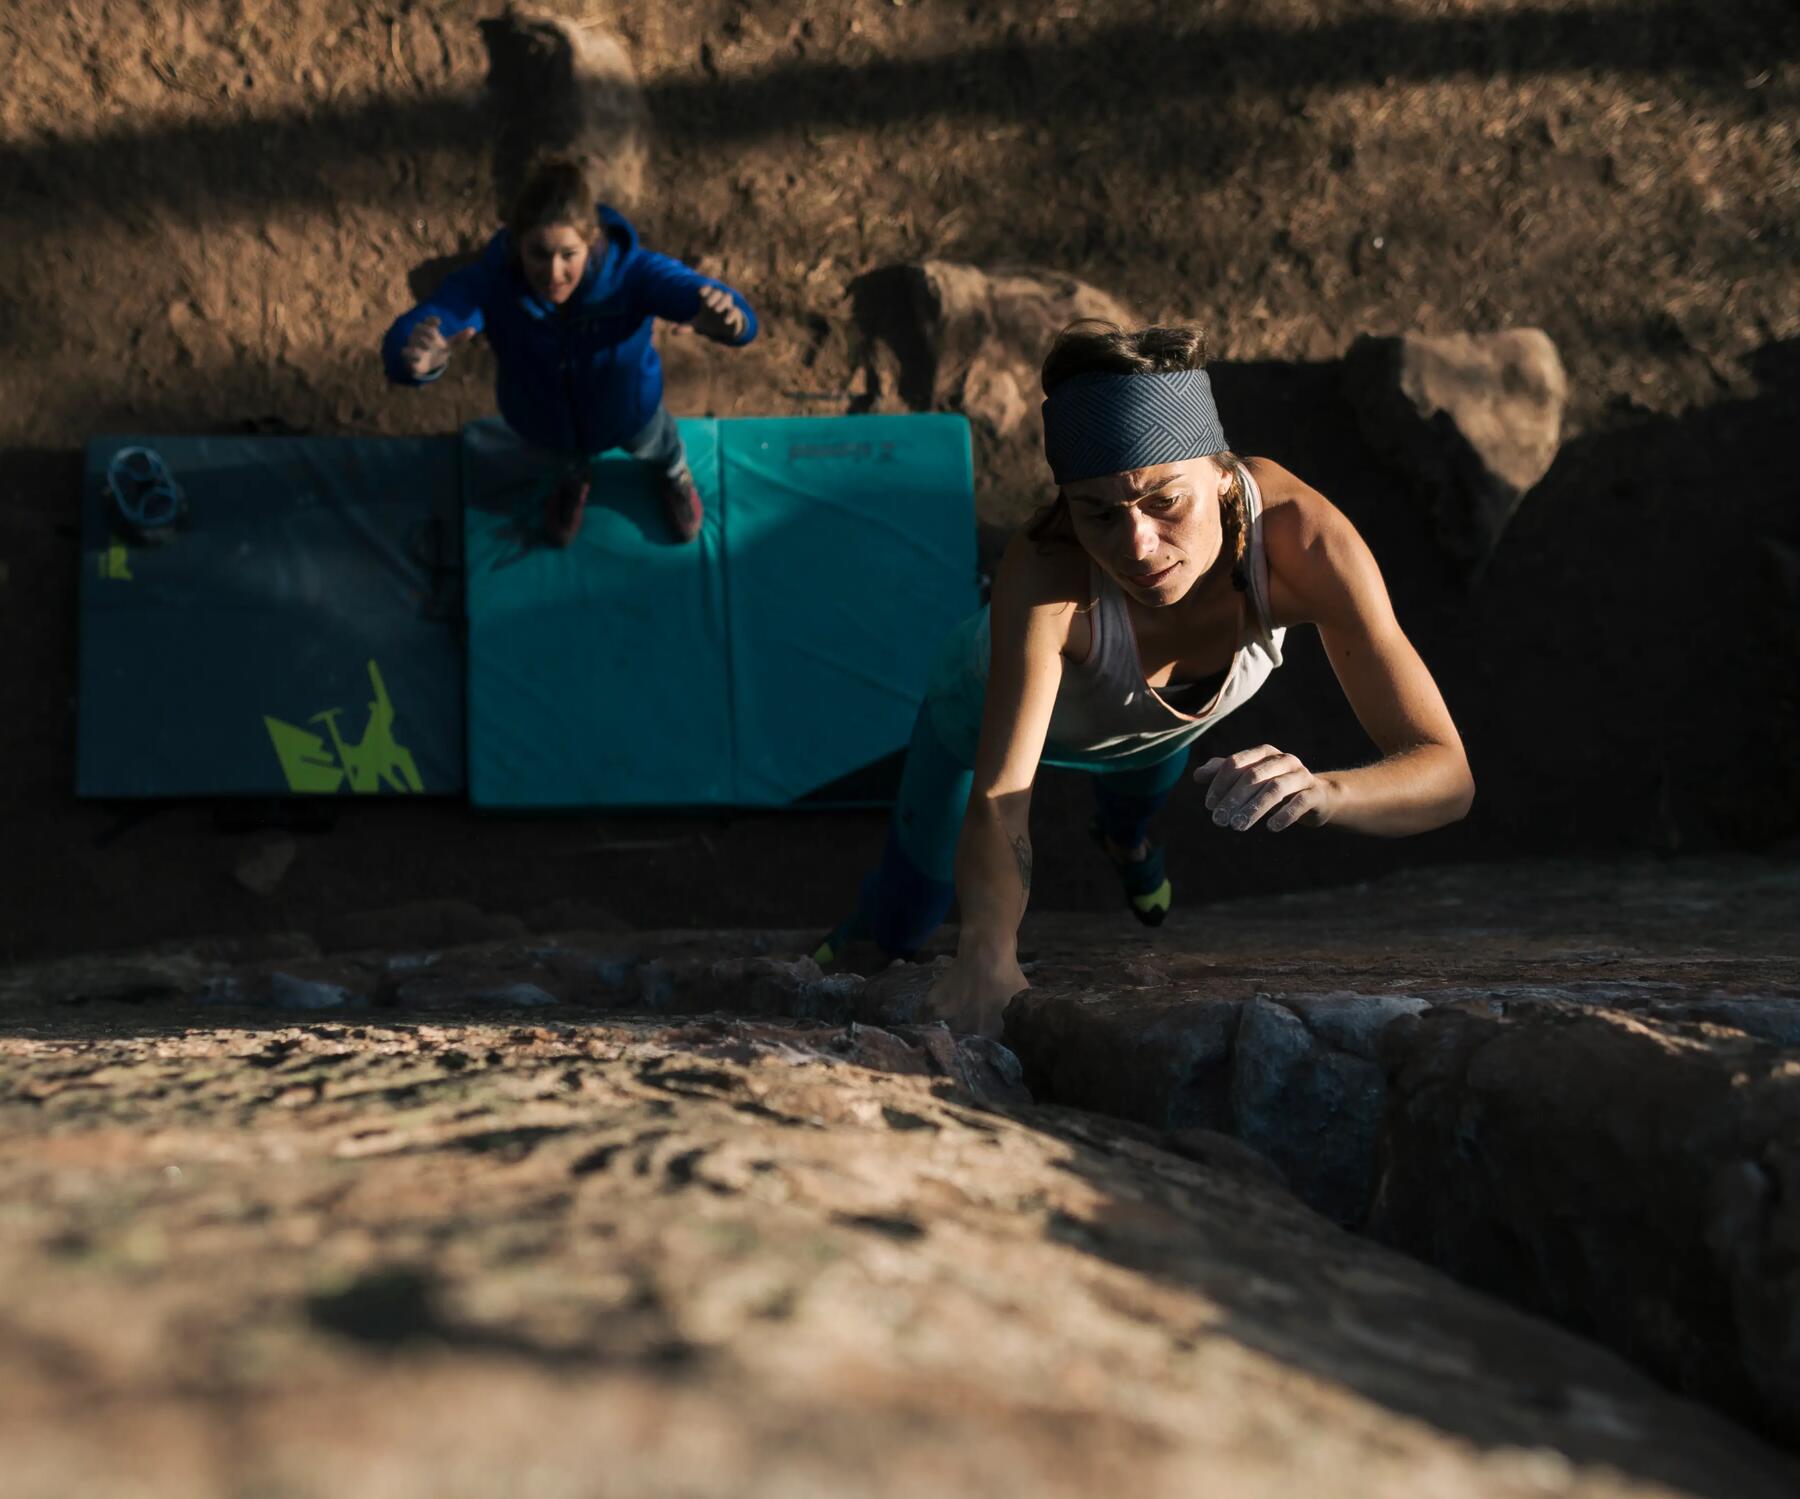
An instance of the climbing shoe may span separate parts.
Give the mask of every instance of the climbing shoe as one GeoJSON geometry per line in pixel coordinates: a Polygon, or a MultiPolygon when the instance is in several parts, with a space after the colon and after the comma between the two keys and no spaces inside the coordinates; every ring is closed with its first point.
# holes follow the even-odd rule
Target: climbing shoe
{"type": "Polygon", "coordinates": [[[1138,860],[1120,858],[1112,851],[1097,818],[1090,825],[1090,835],[1112,864],[1120,879],[1127,905],[1139,922],[1152,927],[1161,925],[1172,906],[1172,885],[1167,877],[1163,847],[1152,843],[1145,858],[1138,860]]]}
{"type": "Polygon", "coordinates": [[[847,921],[828,934],[810,953],[811,959],[822,968],[834,963],[854,939],[851,930],[852,922],[847,921]]]}
{"type": "Polygon", "coordinates": [[[668,522],[677,540],[683,543],[690,541],[700,532],[704,515],[702,499],[690,470],[685,465],[673,473],[665,475],[660,481],[659,486],[668,522]]]}
{"type": "Polygon", "coordinates": [[[874,973],[896,961],[912,962],[915,953],[895,953],[879,945],[868,933],[858,915],[853,914],[839,925],[811,950],[809,956],[822,968],[841,963],[855,971],[874,973]]]}
{"type": "Polygon", "coordinates": [[[565,548],[571,544],[581,528],[590,483],[584,474],[575,473],[563,476],[546,501],[544,523],[546,538],[554,547],[565,548]]]}

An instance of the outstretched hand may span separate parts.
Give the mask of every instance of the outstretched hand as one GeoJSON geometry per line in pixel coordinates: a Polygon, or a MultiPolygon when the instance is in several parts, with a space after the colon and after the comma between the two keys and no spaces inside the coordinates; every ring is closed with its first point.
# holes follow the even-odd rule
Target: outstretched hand
{"type": "Polygon", "coordinates": [[[402,350],[402,362],[413,379],[421,379],[440,371],[447,365],[451,352],[464,346],[476,336],[475,328],[466,328],[446,339],[440,332],[440,319],[434,315],[421,320],[412,330],[402,350]]]}
{"type": "Polygon", "coordinates": [[[998,1039],[1001,1033],[1003,1013],[1012,998],[1030,987],[1013,953],[984,960],[958,955],[932,985],[925,1002],[927,1016],[943,1020],[951,1030],[998,1039]]]}
{"type": "Polygon", "coordinates": [[[1295,757],[1266,744],[1228,756],[1211,758],[1192,772],[1195,783],[1209,784],[1205,803],[1217,825],[1244,832],[1266,817],[1269,831],[1277,832],[1295,824],[1312,827],[1323,826],[1332,818],[1333,791],[1327,780],[1313,773],[1295,757]]]}
{"type": "Polygon", "coordinates": [[[700,308],[687,324],[697,332],[714,340],[731,341],[741,335],[747,325],[744,313],[728,293],[718,287],[704,286],[699,290],[700,308]]]}

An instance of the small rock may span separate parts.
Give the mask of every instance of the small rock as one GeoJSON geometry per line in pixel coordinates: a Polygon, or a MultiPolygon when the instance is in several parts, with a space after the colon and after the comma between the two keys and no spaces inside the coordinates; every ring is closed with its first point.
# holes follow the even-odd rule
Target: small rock
{"type": "Polygon", "coordinates": [[[310,1011],[343,1007],[355,1002],[356,996],[343,986],[321,981],[303,979],[281,972],[269,974],[265,992],[265,1004],[271,1008],[290,1011],[310,1011]]]}
{"type": "Polygon", "coordinates": [[[520,982],[482,992],[480,998],[483,1002],[521,1008],[558,1004],[557,997],[535,984],[520,982]]]}
{"type": "Polygon", "coordinates": [[[896,1032],[898,1038],[922,1052],[931,1073],[948,1078],[971,1096],[984,1102],[1007,1104],[1029,1104],[1033,1099],[1023,1082],[1023,1070],[1016,1056],[1001,1043],[982,1037],[953,1033],[939,1021],[915,1027],[903,1027],[896,1032]]]}
{"type": "Polygon", "coordinates": [[[203,1005],[233,1005],[242,1003],[244,998],[241,983],[236,977],[228,974],[210,977],[205,980],[197,996],[197,1002],[203,1005]]]}
{"type": "Polygon", "coordinates": [[[514,977],[516,965],[458,961],[453,954],[450,962],[439,962],[437,954],[429,954],[426,961],[386,967],[375,1001],[380,1004],[408,1010],[451,1011],[538,1007],[561,1003],[559,996],[541,984],[514,977]]]}
{"type": "Polygon", "coordinates": [[[1360,337],[1344,360],[1345,387],[1369,446],[1410,474],[1429,502],[1438,542],[1452,558],[1474,569],[1486,562],[1524,495],[1545,476],[1558,450],[1568,381],[1555,345],[1541,329],[1518,329],[1489,335],[1360,337]]]}
{"type": "Polygon", "coordinates": [[[926,1023],[925,1002],[931,989],[951,960],[941,956],[929,964],[896,963],[864,980],[855,998],[855,1018],[859,1023],[878,1026],[917,1025],[926,1023]]]}
{"type": "Polygon", "coordinates": [[[399,953],[388,955],[384,965],[389,973],[412,972],[433,966],[440,961],[441,954],[434,952],[422,953],[399,953]]]}
{"type": "Polygon", "coordinates": [[[1016,1104],[1029,1104],[1034,1100],[1024,1081],[1022,1064],[1016,1055],[1001,1042],[982,1036],[961,1036],[956,1039],[959,1064],[958,1078],[968,1090],[986,1101],[1016,1104]]]}
{"type": "Polygon", "coordinates": [[[926,1074],[930,1069],[924,1054],[884,1027],[855,1022],[851,1022],[842,1036],[841,1050],[847,1060],[872,1070],[903,1074],[926,1074]]]}
{"type": "Polygon", "coordinates": [[[1387,1025],[1404,1015],[1417,1015],[1430,1008],[1428,1000],[1415,996],[1334,991],[1330,992],[1281,994],[1276,997],[1283,1006],[1300,1016],[1310,1030],[1333,1049],[1373,1062],[1381,1059],[1380,1038],[1387,1025]]]}
{"type": "Polygon", "coordinates": [[[628,957],[615,957],[598,960],[591,967],[592,976],[607,990],[625,990],[638,973],[640,966],[638,960],[628,957]]]}
{"type": "Polygon", "coordinates": [[[255,894],[266,897],[272,894],[291,866],[297,854],[297,846],[291,838],[280,838],[264,844],[238,863],[233,875],[238,883],[255,894]]]}

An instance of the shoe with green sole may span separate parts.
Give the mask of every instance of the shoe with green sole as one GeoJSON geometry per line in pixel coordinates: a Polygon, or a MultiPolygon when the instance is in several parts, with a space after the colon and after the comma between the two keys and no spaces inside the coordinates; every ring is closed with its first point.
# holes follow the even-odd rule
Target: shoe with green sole
{"type": "Polygon", "coordinates": [[[1114,854],[1096,818],[1090,825],[1090,834],[1118,873],[1128,907],[1139,922],[1152,927],[1161,925],[1172,907],[1172,886],[1167,876],[1162,844],[1151,844],[1146,856],[1140,860],[1123,859],[1114,854]]]}
{"type": "Polygon", "coordinates": [[[857,971],[876,972],[895,961],[912,962],[917,954],[911,952],[897,953],[879,945],[868,934],[858,916],[854,915],[837,925],[808,955],[822,968],[845,961],[847,955],[863,964],[857,971]]]}

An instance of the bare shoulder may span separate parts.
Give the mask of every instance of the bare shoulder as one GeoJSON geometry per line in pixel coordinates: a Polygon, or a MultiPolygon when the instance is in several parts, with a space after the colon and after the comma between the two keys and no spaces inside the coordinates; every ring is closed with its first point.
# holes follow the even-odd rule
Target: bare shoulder
{"type": "Polygon", "coordinates": [[[1250,458],[1243,461],[1254,478],[1262,498],[1264,538],[1274,561],[1274,549],[1289,552],[1315,545],[1341,526],[1356,534],[1348,519],[1321,493],[1276,462],[1266,458],[1250,458]]]}
{"type": "Polygon", "coordinates": [[[1269,566],[1271,599],[1278,622],[1286,624],[1315,621],[1322,606],[1327,608],[1347,590],[1380,582],[1379,573],[1368,547],[1351,521],[1327,497],[1272,460],[1254,457],[1245,461],[1263,498],[1263,543],[1269,566]]]}
{"type": "Polygon", "coordinates": [[[1069,648],[1089,597],[1091,585],[1087,553],[1077,545],[1049,543],[1033,539],[1023,528],[1013,536],[996,570],[991,599],[991,616],[996,637],[1023,640],[1028,656],[1048,658],[1069,648]]]}
{"type": "Polygon", "coordinates": [[[1079,545],[1034,540],[1023,527],[1011,539],[996,570],[993,592],[998,600],[1003,594],[1013,603],[1027,610],[1085,605],[1090,600],[1091,582],[1088,555],[1079,545]]]}

